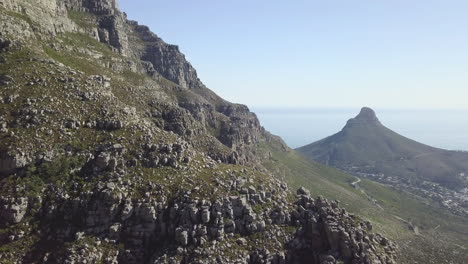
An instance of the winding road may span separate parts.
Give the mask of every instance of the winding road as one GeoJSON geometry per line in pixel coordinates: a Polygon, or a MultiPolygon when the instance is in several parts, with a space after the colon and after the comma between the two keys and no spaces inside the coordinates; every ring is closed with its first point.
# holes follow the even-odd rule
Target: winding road
{"type": "Polygon", "coordinates": [[[378,204],[376,199],[369,195],[358,185],[361,181],[360,177],[354,176],[356,180],[355,181],[351,183],[351,186],[358,190],[366,196],[373,204],[379,208],[379,209],[384,210],[384,208],[378,204]]]}
{"type": "Polygon", "coordinates": [[[356,180],[357,181],[352,182],[351,185],[356,188],[358,188],[357,184],[361,182],[361,179],[355,176],[356,180]]]}

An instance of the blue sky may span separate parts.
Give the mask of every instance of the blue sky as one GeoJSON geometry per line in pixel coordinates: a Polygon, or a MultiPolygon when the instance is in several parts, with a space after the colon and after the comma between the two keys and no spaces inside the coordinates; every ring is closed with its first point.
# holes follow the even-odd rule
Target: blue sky
{"type": "Polygon", "coordinates": [[[438,0],[325,0],[318,1],[236,0],[190,0],[119,0],[120,7],[130,18],[148,26],[166,42],[177,45],[196,69],[201,80],[210,88],[227,100],[255,107],[359,107],[364,105],[383,108],[468,108],[468,1],[438,0]]]}

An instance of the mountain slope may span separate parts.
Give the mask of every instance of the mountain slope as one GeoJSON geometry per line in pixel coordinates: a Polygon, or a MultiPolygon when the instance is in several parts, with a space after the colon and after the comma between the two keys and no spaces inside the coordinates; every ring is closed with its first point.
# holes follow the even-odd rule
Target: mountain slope
{"type": "Polygon", "coordinates": [[[459,174],[468,171],[468,153],[449,151],[431,147],[404,137],[387,128],[379,122],[372,108],[363,108],[357,117],[349,120],[344,128],[338,133],[324,139],[299,148],[299,152],[312,159],[328,165],[348,170],[357,166],[361,172],[370,173],[383,173],[389,176],[395,176],[406,182],[432,181],[453,189],[460,189],[466,184],[466,180],[459,174]]]}
{"type": "Polygon", "coordinates": [[[296,151],[284,151],[281,147],[270,144],[264,147],[271,155],[270,160],[265,162],[265,166],[287,181],[291,187],[305,186],[314,193],[320,194],[329,199],[341,201],[342,206],[346,208],[351,212],[370,220],[375,231],[385,235],[393,240],[400,246],[398,263],[465,263],[468,258],[468,251],[464,250],[468,245],[468,222],[465,217],[454,215],[448,210],[433,205],[430,199],[424,198],[403,190],[399,190],[393,187],[364,179],[356,185],[356,177],[339,170],[322,165],[309,160],[296,151]],[[417,227],[418,233],[414,232],[417,227]]]}
{"type": "MultiPolygon", "coordinates": [[[[442,233],[436,242],[416,237],[406,224],[379,209],[368,197],[350,185],[354,178],[346,173],[306,160],[262,128],[254,114],[245,106],[227,102],[205,87],[177,47],[164,42],[147,28],[127,19],[113,0],[21,0],[0,0],[0,259],[2,263],[392,263],[415,263],[431,256],[429,263],[462,263],[467,255],[453,253],[454,243],[464,246],[468,244],[452,235],[452,243],[442,233]],[[303,185],[326,198],[311,199],[307,190],[289,191],[303,185]],[[425,247],[417,247],[408,242],[415,239],[424,242],[425,247]],[[399,251],[385,236],[402,243],[399,251]],[[370,219],[370,223],[342,208],[370,219]]],[[[395,192],[383,186],[381,191],[391,198],[381,200],[391,204],[395,192]]],[[[396,208],[392,213],[406,219],[409,214],[396,208]]],[[[414,207],[423,206],[411,197],[405,197],[414,207]]],[[[446,229],[447,224],[436,228],[436,232],[446,229]]]]}
{"type": "Polygon", "coordinates": [[[5,263],[320,263],[395,263],[397,246],[383,236],[372,231],[371,225],[344,210],[337,202],[321,198],[313,199],[307,190],[290,191],[286,183],[280,180],[273,167],[269,169],[264,165],[271,160],[270,153],[260,146],[277,146],[285,153],[291,151],[280,139],[271,135],[261,127],[255,115],[245,106],[225,101],[203,85],[193,68],[176,46],[165,43],[147,28],[127,19],[114,0],[0,0],[0,262],[5,263]]]}

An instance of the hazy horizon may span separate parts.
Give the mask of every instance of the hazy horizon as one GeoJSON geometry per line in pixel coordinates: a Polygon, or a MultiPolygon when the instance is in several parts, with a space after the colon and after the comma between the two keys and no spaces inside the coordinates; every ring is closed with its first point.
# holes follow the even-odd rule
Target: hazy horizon
{"type": "MultiPolygon", "coordinates": [[[[451,150],[459,150],[468,151],[468,122],[462,122],[468,118],[468,110],[452,109],[403,109],[373,108],[381,122],[385,126],[406,137],[431,146],[451,150]]],[[[340,131],[349,119],[355,117],[360,111],[360,107],[348,108],[278,108],[252,107],[250,110],[256,113],[262,125],[270,132],[283,138],[288,145],[293,148],[299,147],[316,141],[332,135],[340,131]]]]}

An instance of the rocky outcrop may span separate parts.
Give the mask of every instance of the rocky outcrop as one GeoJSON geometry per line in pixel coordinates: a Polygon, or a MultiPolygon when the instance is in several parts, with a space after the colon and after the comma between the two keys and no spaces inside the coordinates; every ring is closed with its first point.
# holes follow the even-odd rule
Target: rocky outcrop
{"type": "Polygon", "coordinates": [[[115,48],[123,54],[127,54],[129,49],[128,45],[129,45],[126,32],[125,31],[125,26],[124,19],[120,16],[107,16],[99,19],[99,27],[98,31],[99,35],[99,40],[104,43],[108,44],[115,48]]]}
{"type": "Polygon", "coordinates": [[[82,12],[90,12],[97,15],[98,31],[99,40],[113,47],[125,56],[136,56],[137,58],[151,63],[153,67],[147,70],[151,73],[152,68],[165,78],[185,88],[197,88],[203,86],[198,78],[195,70],[175,45],[170,45],[166,43],[150,31],[148,27],[140,25],[134,21],[127,21],[126,16],[119,9],[115,0],[101,0],[97,1],[89,0],[69,0],[65,2],[65,6],[69,9],[82,12]],[[128,36],[131,31],[138,34],[140,39],[144,41],[144,46],[135,45],[130,50],[128,36]]]}
{"type": "Polygon", "coordinates": [[[114,0],[65,0],[63,2],[66,8],[83,12],[88,12],[93,13],[97,15],[115,15],[121,12],[120,11],[117,2],[114,0]]]}
{"type": "Polygon", "coordinates": [[[347,126],[362,125],[370,125],[381,126],[381,124],[375,113],[372,109],[367,107],[363,107],[360,112],[356,117],[351,119],[347,121],[347,126]]]}
{"type": "Polygon", "coordinates": [[[15,224],[21,222],[26,213],[28,205],[28,199],[23,197],[16,198],[8,197],[0,197],[0,219],[3,224],[15,224]]]}
{"type": "Polygon", "coordinates": [[[62,1],[50,0],[40,0],[32,2],[16,0],[0,0],[0,7],[2,7],[13,12],[14,16],[7,16],[3,13],[1,14],[2,18],[0,24],[2,27],[2,35],[9,36],[14,36],[15,40],[25,41],[32,38],[36,38],[36,33],[44,37],[56,36],[58,34],[66,32],[76,31],[77,29],[73,22],[68,19],[67,11],[62,1]]]}
{"type": "Polygon", "coordinates": [[[17,170],[26,166],[28,162],[28,160],[26,156],[20,154],[16,154],[12,155],[7,153],[4,153],[0,155],[0,175],[7,175],[13,173],[17,170]]]}
{"type": "MultiPolygon", "coordinates": [[[[212,240],[227,241],[236,234],[247,236],[253,233],[260,233],[286,225],[299,227],[294,237],[290,237],[287,245],[282,253],[252,252],[242,263],[256,263],[261,259],[275,260],[271,263],[302,263],[306,258],[312,263],[324,263],[325,260],[333,264],[337,260],[341,260],[345,263],[394,263],[395,246],[380,235],[369,234],[371,228],[368,222],[356,225],[356,219],[338,206],[336,202],[331,203],[320,197],[315,201],[307,195],[301,195],[293,209],[283,206],[281,200],[274,201],[275,207],[260,213],[252,210],[252,205],[272,202],[269,192],[260,192],[260,199],[256,198],[255,192],[239,197],[230,197],[212,202],[204,201],[198,202],[185,198],[173,202],[165,208],[161,203],[154,207],[147,202],[130,202],[125,199],[121,220],[113,219],[119,215],[118,206],[113,206],[122,202],[122,197],[109,189],[102,192],[103,196],[96,196],[86,219],[87,233],[106,234],[117,242],[124,238],[133,245],[140,246],[153,241],[173,241],[174,245],[184,248],[201,247],[212,240]]],[[[170,259],[175,259],[189,253],[178,249],[173,257],[155,257],[154,263],[170,263],[170,259]]],[[[135,259],[148,253],[135,250],[131,259],[135,259]]],[[[270,234],[267,238],[277,242],[283,238],[270,234]]],[[[243,239],[238,239],[235,243],[244,244],[243,239]]]]}
{"type": "Polygon", "coordinates": [[[251,145],[257,142],[259,142],[261,137],[263,137],[264,130],[261,126],[255,114],[251,113],[248,108],[244,105],[236,105],[232,104],[222,106],[218,111],[223,114],[229,117],[229,121],[222,124],[219,138],[221,142],[228,146],[233,148],[240,147],[244,145],[251,145]]]}
{"type": "MultiPolygon", "coordinates": [[[[110,182],[75,198],[50,194],[44,198],[38,213],[46,222],[40,226],[42,233],[47,234],[47,240],[64,241],[75,241],[77,245],[84,243],[78,252],[75,245],[64,254],[54,250],[46,257],[61,260],[65,263],[79,263],[84,260],[98,261],[111,261],[106,263],[172,263],[178,259],[187,259],[182,263],[195,263],[197,259],[208,261],[204,256],[218,256],[218,262],[225,263],[260,263],[267,260],[271,263],[324,263],[359,263],[382,264],[395,263],[396,246],[381,235],[371,233],[371,223],[363,223],[340,207],[336,201],[330,202],[320,197],[314,200],[304,188],[298,190],[297,200],[293,204],[287,201],[288,190],[284,183],[277,181],[257,186],[248,185],[244,177],[231,181],[233,190],[240,195],[222,197],[210,200],[192,198],[189,191],[182,191],[170,200],[157,184],[153,184],[146,198],[132,198],[128,196],[128,185],[110,182]],[[266,241],[263,249],[249,250],[248,242],[253,234],[260,234],[266,241]],[[125,249],[112,251],[112,257],[105,255],[110,253],[101,251],[100,243],[112,245],[125,244],[125,249]],[[221,252],[233,247],[237,248],[237,260],[226,256],[222,257],[221,252]],[[99,239],[92,242],[83,242],[85,237],[99,239]],[[285,232],[284,227],[294,228],[294,233],[285,232]],[[221,245],[213,247],[205,247],[217,243],[221,245]],[[50,225],[46,223],[63,223],[59,225],[50,225]],[[271,252],[268,247],[278,248],[271,252]],[[65,224],[73,220],[74,225],[65,224]]],[[[25,216],[28,203],[27,199],[1,198],[0,216],[11,224],[20,223],[25,216]]]]}
{"type": "Polygon", "coordinates": [[[298,190],[300,198],[297,204],[298,208],[294,211],[292,220],[302,224],[302,229],[297,233],[302,235],[297,237],[291,242],[291,246],[298,250],[309,252],[329,252],[323,255],[313,254],[308,256],[305,252],[306,259],[314,259],[315,263],[335,263],[335,260],[341,259],[345,263],[395,263],[396,253],[396,246],[380,234],[371,234],[372,226],[369,222],[356,224],[356,218],[340,207],[336,201],[330,202],[321,197],[313,199],[303,190],[298,190]]]}
{"type": "Polygon", "coordinates": [[[185,88],[198,88],[202,85],[197,76],[195,69],[186,60],[184,55],[180,52],[178,47],[174,45],[168,45],[154,35],[152,39],[144,34],[151,34],[147,28],[139,26],[136,31],[141,34],[143,39],[155,40],[146,44],[145,52],[141,58],[142,60],[151,62],[155,70],[167,79],[185,88]]]}

